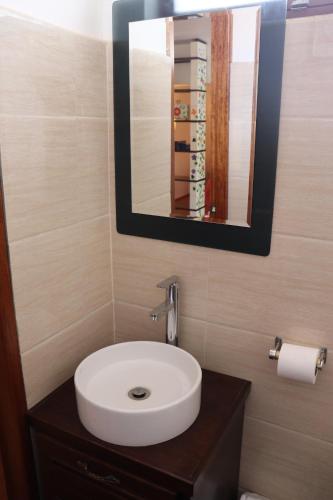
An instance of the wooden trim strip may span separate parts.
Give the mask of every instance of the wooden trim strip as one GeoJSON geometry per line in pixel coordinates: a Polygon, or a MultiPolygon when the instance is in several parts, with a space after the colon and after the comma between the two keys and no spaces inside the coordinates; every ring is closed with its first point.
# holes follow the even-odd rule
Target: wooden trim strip
{"type": "Polygon", "coordinates": [[[3,465],[3,461],[2,457],[1,448],[0,449],[0,499],[3,500],[9,500],[8,497],[6,485],[5,475],[3,465]]]}
{"type": "Polygon", "coordinates": [[[167,30],[166,28],[167,36],[166,44],[167,48],[167,54],[170,58],[172,62],[170,89],[171,97],[171,109],[170,111],[171,115],[170,119],[171,123],[171,161],[170,184],[170,217],[174,213],[175,207],[175,151],[175,141],[174,118],[174,91],[175,79],[174,56],[174,22],[172,17],[170,17],[166,20],[167,26],[167,30]]]}
{"type": "Polygon", "coordinates": [[[26,420],[26,413],[27,409],[18,340],[10,268],[5,215],[4,198],[0,163],[0,445],[7,491],[9,499],[30,500],[35,499],[33,461],[28,426],[26,420]]]}
{"type": "Polygon", "coordinates": [[[209,118],[207,138],[208,143],[207,148],[208,153],[206,160],[212,183],[212,198],[211,203],[215,208],[214,216],[226,220],[228,217],[228,198],[229,130],[229,105],[230,83],[230,62],[231,40],[231,15],[229,11],[211,14],[212,37],[211,56],[211,65],[212,71],[211,78],[209,108],[209,118]]]}

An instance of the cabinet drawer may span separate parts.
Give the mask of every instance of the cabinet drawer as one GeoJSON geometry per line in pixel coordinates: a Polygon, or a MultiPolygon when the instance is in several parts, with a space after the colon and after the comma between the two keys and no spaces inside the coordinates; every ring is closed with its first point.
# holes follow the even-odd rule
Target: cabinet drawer
{"type": "Polygon", "coordinates": [[[59,465],[47,459],[42,466],[42,481],[43,485],[42,492],[42,500],[137,500],[142,497],[129,495],[115,491],[108,490],[99,484],[95,484],[91,481],[59,465]]]}
{"type": "Polygon", "coordinates": [[[101,461],[82,452],[61,444],[41,434],[36,433],[35,439],[42,485],[45,498],[44,500],[120,500],[124,499],[141,500],[175,500],[177,495],[131,474],[126,471],[111,464],[101,461]]]}

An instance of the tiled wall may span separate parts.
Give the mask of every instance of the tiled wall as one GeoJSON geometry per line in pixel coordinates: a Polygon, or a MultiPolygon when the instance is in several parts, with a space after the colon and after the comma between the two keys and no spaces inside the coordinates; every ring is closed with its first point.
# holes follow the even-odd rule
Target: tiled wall
{"type": "Polygon", "coordinates": [[[153,323],[148,318],[149,309],[164,299],[163,291],[156,288],[156,283],[171,274],[177,273],[181,279],[181,346],[193,353],[206,368],[250,379],[254,384],[247,408],[241,474],[241,486],[265,495],[274,500],[331,500],[333,493],[332,465],[333,461],[333,335],[333,140],[333,15],[288,20],[287,27],[276,201],[271,255],[267,258],[120,235],[112,228],[115,299],[116,340],[152,339],[163,340],[163,322],[153,323]],[[277,333],[292,342],[327,346],[329,350],[328,363],[313,387],[276,377],[276,362],[268,360],[267,354],[277,333]]]}
{"type": "Polygon", "coordinates": [[[0,18],[0,133],[1,155],[15,304],[27,397],[30,406],[47,394],[70,376],[81,359],[94,350],[113,341],[113,317],[110,236],[110,206],[109,193],[106,47],[104,42],[100,42],[47,25],[7,16],[0,18]]]}
{"type": "Polygon", "coordinates": [[[77,362],[88,353],[113,341],[109,221],[112,212],[112,251],[116,340],[150,339],[163,340],[163,322],[153,323],[148,318],[149,309],[164,299],[163,292],[154,287],[159,280],[176,272],[181,278],[181,345],[193,353],[204,367],[253,380],[253,388],[247,408],[240,485],[266,495],[273,500],[331,500],[333,488],[333,396],[332,375],[333,338],[331,332],[333,321],[333,191],[332,174],[333,152],[333,15],[288,21],[287,31],[276,204],[271,255],[266,258],[119,235],[114,228],[114,200],[112,112],[112,61],[110,44],[105,65],[105,46],[101,43],[56,29],[9,18],[0,19],[0,57],[3,68],[0,81],[0,138],[15,299],[25,380],[29,404],[33,404],[72,374],[77,362]],[[276,333],[287,340],[329,347],[329,361],[314,387],[277,378],[275,363],[266,358],[276,333]],[[108,135],[106,87],[107,74],[109,78],[109,131],[108,135]],[[112,194],[109,208],[109,179],[112,194]]]}

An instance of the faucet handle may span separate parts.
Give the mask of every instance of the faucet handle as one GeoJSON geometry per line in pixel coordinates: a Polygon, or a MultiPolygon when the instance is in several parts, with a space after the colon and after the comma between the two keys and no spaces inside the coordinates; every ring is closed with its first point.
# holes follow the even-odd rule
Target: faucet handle
{"type": "Polygon", "coordinates": [[[173,275],[158,283],[157,286],[159,288],[167,289],[172,286],[179,288],[179,277],[175,275],[173,275]]]}

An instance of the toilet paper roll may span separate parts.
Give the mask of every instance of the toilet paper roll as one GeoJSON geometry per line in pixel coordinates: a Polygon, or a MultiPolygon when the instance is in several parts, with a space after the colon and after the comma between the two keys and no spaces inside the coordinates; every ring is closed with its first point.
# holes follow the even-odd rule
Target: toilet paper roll
{"type": "Polygon", "coordinates": [[[277,368],[278,376],[284,377],[307,383],[315,384],[317,373],[317,361],[321,350],[317,348],[312,348],[283,343],[280,351],[277,368]]]}
{"type": "Polygon", "coordinates": [[[264,497],[260,495],[253,493],[252,493],[247,492],[242,495],[240,500],[270,500],[266,497],[264,497]]]}

